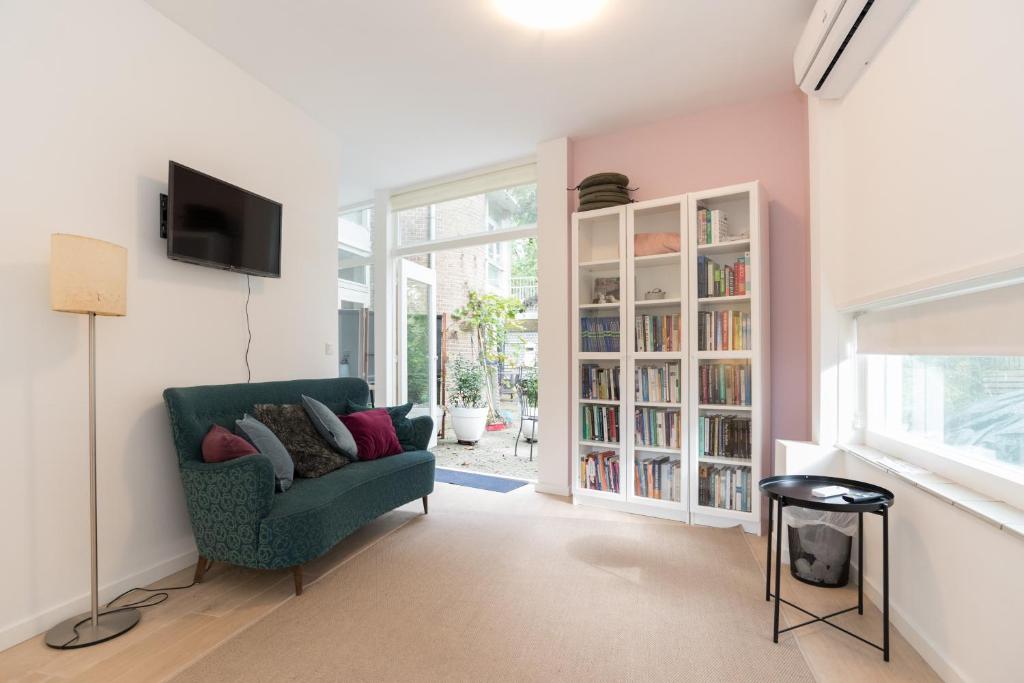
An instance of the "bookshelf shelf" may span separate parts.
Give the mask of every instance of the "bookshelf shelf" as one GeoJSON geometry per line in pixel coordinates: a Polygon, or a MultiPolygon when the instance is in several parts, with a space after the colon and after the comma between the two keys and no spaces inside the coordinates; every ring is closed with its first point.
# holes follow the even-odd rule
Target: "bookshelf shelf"
{"type": "Polygon", "coordinates": [[[751,301],[751,295],[735,295],[733,296],[701,297],[697,299],[697,304],[739,303],[751,301]]]}
{"type": "Polygon", "coordinates": [[[695,356],[699,359],[711,360],[748,359],[752,359],[754,356],[752,351],[740,350],[742,351],[697,351],[695,356]]]}
{"type": "Polygon", "coordinates": [[[739,240],[733,240],[726,242],[722,242],[711,244],[697,244],[696,251],[701,254],[721,254],[749,250],[750,243],[750,239],[741,239],[739,240]]]}
{"type": "Polygon", "coordinates": [[[700,456],[698,458],[699,462],[740,466],[751,466],[752,460],[750,459],[725,457],[700,456]]]}
{"type": "Polygon", "coordinates": [[[755,482],[769,473],[768,338],[767,202],[758,182],[754,182],[572,215],[572,308],[576,314],[571,351],[573,374],[572,448],[574,501],[669,519],[722,526],[741,524],[748,532],[761,533],[761,500],[755,482]],[[679,252],[648,255],[642,251],[649,244],[665,244],[666,233],[679,235],[679,252]],[[585,439],[583,433],[613,435],[615,443],[585,439]],[[679,443],[678,448],[637,444],[639,433],[648,443],[679,443]],[[700,404],[702,398],[734,401],[740,405],[700,404]],[[664,299],[643,299],[647,292],[664,291],[664,299]],[[700,350],[716,346],[743,350],[700,350]],[[698,320],[707,333],[698,337],[698,320]],[[617,390],[608,393],[612,376],[617,390]]]}
{"type": "Polygon", "coordinates": [[[639,256],[634,258],[634,266],[647,266],[673,264],[678,264],[680,260],[680,253],[675,253],[661,254],[646,256],[639,256]]]}
{"type": "Polygon", "coordinates": [[[619,449],[621,445],[617,442],[608,442],[585,440],[579,440],[579,445],[595,448],[608,449],[619,449]]]}
{"type": "Polygon", "coordinates": [[[638,307],[669,306],[678,307],[681,303],[681,298],[672,298],[670,299],[659,299],[639,300],[634,302],[634,306],[638,307]]]}
{"type": "Polygon", "coordinates": [[[711,411],[726,411],[724,412],[732,411],[747,412],[753,410],[753,406],[716,404],[699,404],[697,409],[704,411],[704,410],[711,411]]]}

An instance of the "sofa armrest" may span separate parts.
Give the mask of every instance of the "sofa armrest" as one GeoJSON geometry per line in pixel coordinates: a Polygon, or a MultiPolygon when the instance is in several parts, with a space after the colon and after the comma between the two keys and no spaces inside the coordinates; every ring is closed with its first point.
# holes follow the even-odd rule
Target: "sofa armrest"
{"type": "Polygon", "coordinates": [[[275,477],[273,465],[265,455],[255,454],[220,463],[185,462],[179,466],[187,505],[199,553],[209,559],[251,567],[255,560],[258,544],[260,523],[269,512],[274,502],[275,477]]]}
{"type": "Polygon", "coordinates": [[[416,447],[417,450],[428,450],[430,440],[433,434],[434,424],[433,420],[430,416],[422,415],[411,419],[413,427],[413,435],[412,442],[416,447]]]}

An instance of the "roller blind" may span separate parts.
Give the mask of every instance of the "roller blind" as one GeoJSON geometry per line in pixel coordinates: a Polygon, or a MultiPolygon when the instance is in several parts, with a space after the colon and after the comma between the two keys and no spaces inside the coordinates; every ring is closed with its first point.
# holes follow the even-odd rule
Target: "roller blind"
{"type": "Polygon", "coordinates": [[[857,319],[857,353],[881,354],[1011,356],[1024,355],[1024,285],[1011,285],[944,299],[862,314],[857,319]]]}
{"type": "Polygon", "coordinates": [[[392,210],[398,211],[480,194],[504,188],[528,184],[536,182],[536,164],[532,162],[468,177],[393,194],[390,201],[392,210]]]}

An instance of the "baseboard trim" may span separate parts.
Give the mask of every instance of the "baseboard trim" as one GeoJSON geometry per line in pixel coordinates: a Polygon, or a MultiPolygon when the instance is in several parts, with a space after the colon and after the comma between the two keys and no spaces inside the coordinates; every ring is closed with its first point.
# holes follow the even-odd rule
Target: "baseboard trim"
{"type": "MultiPolygon", "coordinates": [[[[920,655],[942,680],[948,683],[964,683],[968,680],[954,664],[945,658],[928,638],[924,636],[916,624],[907,617],[897,603],[890,598],[890,622],[920,655]]],[[[864,584],[864,595],[881,611],[882,597],[881,592],[871,580],[866,578],[864,584]]],[[[851,569],[855,570],[857,565],[851,562],[851,569]]],[[[855,572],[852,578],[855,582],[855,572]]]]}
{"type": "MultiPolygon", "coordinates": [[[[90,610],[91,595],[87,592],[71,600],[16,623],[0,627],[0,652],[42,633],[61,621],[75,615],[90,610]]],[[[194,564],[197,559],[197,551],[193,550],[156,564],[146,569],[100,587],[100,596],[103,601],[109,600],[120,593],[134,587],[147,585],[194,564]]]]}
{"type": "Polygon", "coordinates": [[[567,497],[571,494],[568,485],[557,485],[536,481],[534,487],[536,492],[567,497]]]}

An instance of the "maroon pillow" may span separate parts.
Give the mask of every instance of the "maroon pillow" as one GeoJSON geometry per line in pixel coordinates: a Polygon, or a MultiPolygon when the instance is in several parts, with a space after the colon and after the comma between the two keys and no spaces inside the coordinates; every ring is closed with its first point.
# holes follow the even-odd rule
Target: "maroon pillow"
{"type": "Polygon", "coordinates": [[[345,426],[351,433],[355,441],[357,449],[357,457],[361,461],[399,454],[403,452],[390,416],[386,410],[382,408],[363,411],[339,417],[345,426]]]}
{"type": "Polygon", "coordinates": [[[203,460],[208,463],[222,462],[249,455],[257,454],[258,450],[250,443],[243,438],[234,434],[220,425],[214,425],[203,438],[201,448],[203,460]]]}

